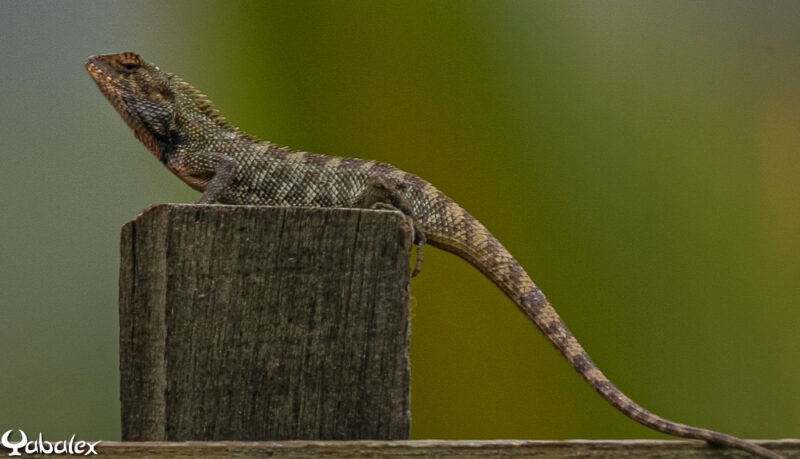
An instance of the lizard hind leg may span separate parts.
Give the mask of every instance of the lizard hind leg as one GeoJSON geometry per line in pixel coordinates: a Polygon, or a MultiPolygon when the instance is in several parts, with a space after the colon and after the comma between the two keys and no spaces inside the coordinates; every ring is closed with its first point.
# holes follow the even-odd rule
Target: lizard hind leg
{"type": "Polygon", "coordinates": [[[377,209],[400,211],[406,219],[413,243],[417,244],[417,254],[415,267],[410,277],[414,277],[420,273],[423,258],[423,248],[426,242],[425,234],[421,226],[413,216],[407,201],[402,195],[396,187],[390,186],[382,177],[372,176],[367,181],[367,186],[355,203],[355,207],[377,209]]]}

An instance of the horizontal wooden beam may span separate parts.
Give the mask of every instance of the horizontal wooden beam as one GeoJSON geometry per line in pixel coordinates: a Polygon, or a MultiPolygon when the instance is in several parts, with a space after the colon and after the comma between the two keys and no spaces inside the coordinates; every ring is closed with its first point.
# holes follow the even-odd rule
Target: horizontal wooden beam
{"type": "MultiPolygon", "coordinates": [[[[299,458],[327,457],[378,458],[432,457],[443,458],[530,457],[563,458],[584,457],[595,458],[620,457],[708,459],[715,458],[746,458],[752,456],[738,450],[713,448],[701,441],[685,440],[580,440],[558,441],[530,440],[449,441],[439,440],[423,440],[419,441],[305,441],[259,442],[103,442],[96,447],[99,455],[108,459],[156,457],[234,457],[239,458],[264,457],[299,458]]],[[[756,443],[791,458],[800,458],[800,439],[782,440],[755,440],[756,443]]]]}

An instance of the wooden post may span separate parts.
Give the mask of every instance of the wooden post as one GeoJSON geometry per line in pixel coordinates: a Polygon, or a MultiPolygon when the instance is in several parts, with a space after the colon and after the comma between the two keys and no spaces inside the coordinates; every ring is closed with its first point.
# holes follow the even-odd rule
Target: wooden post
{"type": "Polygon", "coordinates": [[[234,206],[158,205],[147,210],[122,228],[120,283],[120,350],[122,439],[127,441],[298,440],[408,439],[409,428],[408,302],[410,241],[401,215],[395,212],[347,209],[313,209],[234,206]]]}

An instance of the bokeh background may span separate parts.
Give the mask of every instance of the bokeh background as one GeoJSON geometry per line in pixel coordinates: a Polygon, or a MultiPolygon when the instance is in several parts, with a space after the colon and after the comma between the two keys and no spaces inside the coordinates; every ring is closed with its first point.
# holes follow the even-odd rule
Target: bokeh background
{"type": "MultiPolygon", "coordinates": [[[[644,406],[672,419],[752,438],[800,437],[800,3],[789,1],[529,1],[53,2],[0,2],[0,431],[18,428],[55,438],[76,433],[83,439],[119,439],[117,282],[119,226],[153,203],[195,201],[199,196],[165,170],[135,139],[86,74],[82,63],[91,54],[133,50],[205,91],[232,123],[259,137],[301,150],[386,161],[430,180],[482,220],[524,265],[595,359],[616,384],[644,406]]],[[[622,416],[598,397],[495,287],[465,262],[430,247],[421,275],[412,281],[412,438],[478,439],[499,438],[650,438],[659,436],[622,416]]]]}

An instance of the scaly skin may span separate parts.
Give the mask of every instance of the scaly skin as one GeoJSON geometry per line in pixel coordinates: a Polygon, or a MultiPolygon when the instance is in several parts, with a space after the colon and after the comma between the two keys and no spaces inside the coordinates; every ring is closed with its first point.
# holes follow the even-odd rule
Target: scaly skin
{"type": "Polygon", "coordinates": [[[163,72],[133,52],[89,57],[85,67],[100,89],[145,146],[174,173],[191,187],[203,193],[200,203],[250,204],[255,205],[384,208],[398,209],[411,220],[419,249],[426,242],[462,257],[477,268],[506,294],[603,398],[627,416],[654,430],[675,436],[705,440],[716,445],[738,448],[763,457],[780,458],[778,454],[752,443],[726,434],[673,422],[652,414],[631,400],[612,384],[596,366],[534,283],[515,259],[485,227],[457,204],[429,183],[416,176],[379,162],[324,156],[292,151],[245,135],[219,117],[208,99],[174,75],[163,72]]]}

